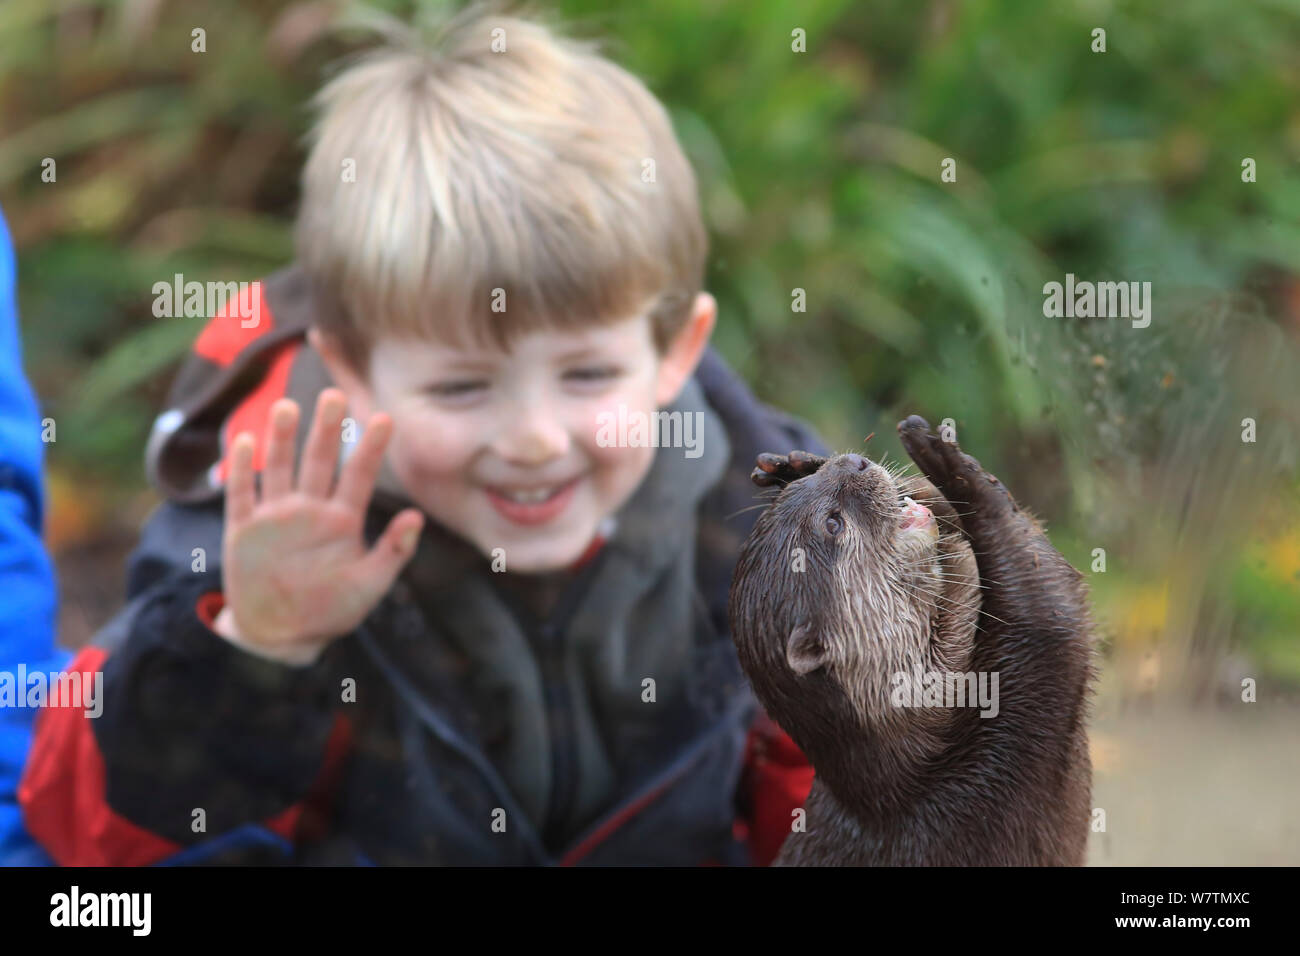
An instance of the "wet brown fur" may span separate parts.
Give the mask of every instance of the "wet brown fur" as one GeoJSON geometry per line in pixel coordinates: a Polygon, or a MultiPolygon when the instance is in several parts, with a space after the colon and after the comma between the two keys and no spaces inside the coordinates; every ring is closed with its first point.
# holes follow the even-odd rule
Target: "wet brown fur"
{"type": "Polygon", "coordinates": [[[731,633],[759,701],[810,758],[817,775],[806,805],[805,829],[789,836],[775,865],[1078,865],[1084,862],[1089,821],[1091,775],[1085,724],[1094,668],[1091,629],[1083,578],[1051,545],[1040,526],[977,461],[931,433],[926,421],[914,415],[898,426],[904,446],[925,476],[904,477],[846,454],[823,460],[801,453],[760,456],[755,482],[785,486],[757,523],[739,558],[730,598],[731,633]],[[930,671],[999,673],[999,714],[982,718],[977,707],[898,707],[890,701],[891,674],[930,671]],[[923,502],[936,514],[941,532],[930,553],[899,531],[899,502],[903,493],[923,502]],[[842,523],[835,535],[828,532],[827,517],[834,512],[842,523]]]}

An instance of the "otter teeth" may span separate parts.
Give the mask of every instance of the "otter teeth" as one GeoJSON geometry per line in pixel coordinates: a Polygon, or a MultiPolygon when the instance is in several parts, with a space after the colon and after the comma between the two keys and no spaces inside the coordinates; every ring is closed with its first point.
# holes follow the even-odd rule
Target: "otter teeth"
{"type": "Polygon", "coordinates": [[[904,496],[901,510],[902,520],[902,526],[905,531],[915,528],[923,528],[933,535],[937,535],[937,524],[934,520],[932,512],[925,506],[917,502],[909,496],[904,496]]]}

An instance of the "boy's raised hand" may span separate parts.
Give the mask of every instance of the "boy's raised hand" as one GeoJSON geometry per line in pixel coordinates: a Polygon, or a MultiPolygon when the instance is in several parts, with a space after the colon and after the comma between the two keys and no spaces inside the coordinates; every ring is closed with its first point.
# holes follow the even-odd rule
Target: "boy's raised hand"
{"type": "Polygon", "coordinates": [[[260,499],[253,478],[254,435],[242,431],[232,443],[225,501],[223,572],[225,606],[214,622],[214,629],[230,641],[268,658],[299,664],[311,663],[330,642],[352,631],[380,601],[414,551],[424,519],[421,511],[411,507],[394,516],[372,549],[367,549],[363,536],[364,520],[393,425],[386,413],[373,414],[332,490],[346,400],[344,392],[332,387],[321,392],[294,484],[294,444],[299,412],[296,402],[284,398],[272,405],[260,499]]]}

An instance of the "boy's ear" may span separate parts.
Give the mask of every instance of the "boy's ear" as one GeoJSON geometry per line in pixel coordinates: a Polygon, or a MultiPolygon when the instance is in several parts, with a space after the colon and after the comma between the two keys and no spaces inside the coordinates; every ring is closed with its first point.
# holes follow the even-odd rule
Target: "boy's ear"
{"type": "Polygon", "coordinates": [[[349,400],[349,410],[363,417],[368,417],[371,404],[371,393],[368,385],[356,372],[351,365],[343,356],[342,349],[334,337],[312,325],[307,334],[307,341],[319,355],[334,384],[345,392],[349,400]]]}
{"type": "Polygon", "coordinates": [[[695,370],[709,341],[715,324],[717,307],[714,299],[708,292],[701,292],[696,297],[689,319],[670,342],[660,362],[656,390],[656,403],[661,407],[671,405],[695,370]]]}

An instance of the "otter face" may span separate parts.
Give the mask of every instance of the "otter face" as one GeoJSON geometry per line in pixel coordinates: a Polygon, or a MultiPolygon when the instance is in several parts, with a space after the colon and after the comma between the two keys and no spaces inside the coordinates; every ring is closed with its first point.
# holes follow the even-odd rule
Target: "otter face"
{"type": "Polygon", "coordinates": [[[972,631],[978,608],[978,573],[948,501],[923,477],[905,477],[854,453],[823,459],[791,453],[789,459],[761,458],[755,481],[771,476],[788,483],[760,519],[740,555],[732,595],[733,636],[748,674],[761,673],[781,684],[768,690],[777,699],[804,695],[803,682],[817,674],[841,687],[862,721],[889,719],[888,697],[892,674],[927,670],[956,650],[952,630],[972,631]]]}

